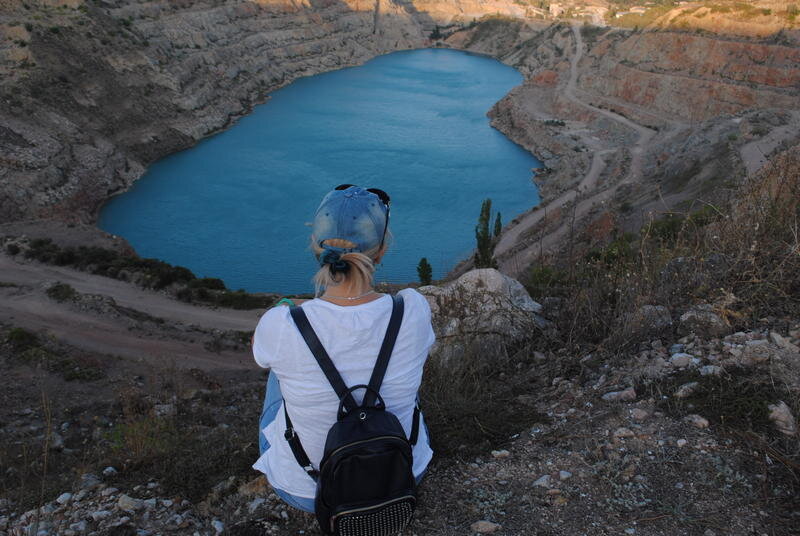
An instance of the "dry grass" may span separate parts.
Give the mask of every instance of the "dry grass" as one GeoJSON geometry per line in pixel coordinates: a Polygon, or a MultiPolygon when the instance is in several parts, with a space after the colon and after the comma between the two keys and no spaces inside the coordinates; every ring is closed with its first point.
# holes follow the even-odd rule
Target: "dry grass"
{"type": "Polygon", "coordinates": [[[566,258],[555,259],[534,267],[523,281],[534,298],[562,297],[556,320],[561,332],[554,344],[571,348],[593,345],[617,351],[640,341],[631,328],[633,313],[644,304],[658,304],[673,309],[699,302],[712,303],[735,325],[745,326],[754,319],[769,316],[800,316],[800,154],[797,150],[783,153],[746,185],[728,202],[718,206],[698,203],[681,212],[673,212],[644,226],[639,235],[620,235],[605,247],[566,258]]]}

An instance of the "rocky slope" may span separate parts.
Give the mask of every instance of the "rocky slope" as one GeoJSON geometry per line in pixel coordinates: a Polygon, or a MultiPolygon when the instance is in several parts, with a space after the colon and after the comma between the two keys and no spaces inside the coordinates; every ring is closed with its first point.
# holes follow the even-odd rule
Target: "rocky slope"
{"type": "Polygon", "coordinates": [[[800,138],[800,117],[796,111],[800,102],[800,40],[786,33],[780,40],[757,40],[671,31],[637,31],[559,24],[540,30],[520,22],[499,19],[445,35],[442,45],[490,53],[525,73],[525,83],[514,89],[489,112],[494,126],[542,159],[546,167],[535,178],[542,191],[543,205],[515,219],[505,230],[495,252],[503,271],[519,276],[540,255],[574,242],[565,240],[566,233],[592,228],[591,242],[602,242],[619,229],[638,231],[643,222],[660,213],[689,205],[694,200],[714,201],[727,187],[738,184],[760,167],[770,153],[789,146],[800,138]]]}
{"type": "Polygon", "coordinates": [[[286,0],[173,2],[169,1],[116,1],[84,2],[80,0],[29,1],[3,0],[0,9],[0,221],[46,217],[90,221],[106,198],[129,187],[149,163],[230,125],[255,104],[268,98],[269,92],[299,77],[363,62],[376,55],[395,50],[424,46],[435,24],[474,18],[488,12],[509,12],[515,9],[512,1],[472,2],[429,2],[418,5],[411,1],[375,0],[286,0]]]}
{"type": "MultiPolygon", "coordinates": [[[[450,287],[426,287],[440,307],[434,318],[443,345],[433,355],[426,371],[425,410],[438,455],[421,487],[420,508],[410,532],[422,535],[493,534],[637,534],[641,535],[792,534],[797,521],[796,437],[797,392],[800,387],[800,324],[788,318],[767,318],[739,332],[709,304],[685,308],[657,306],[659,313],[639,322],[636,343],[618,355],[601,349],[585,352],[548,347],[547,337],[536,328],[535,304],[519,284],[492,270],[473,271],[450,287]],[[529,330],[479,353],[463,348],[447,368],[447,380],[457,385],[464,362],[486,360],[493,372],[486,378],[471,378],[469,394],[487,408],[473,414],[446,398],[437,399],[449,386],[437,383],[436,367],[457,333],[462,342],[498,328],[496,315],[528,316],[529,330]],[[453,332],[454,300],[462,304],[466,293],[487,309],[482,326],[467,314],[453,332]],[[451,425],[468,414],[467,435],[451,425]]],[[[0,501],[0,534],[78,535],[189,535],[320,534],[313,517],[286,507],[250,467],[256,456],[255,425],[263,397],[264,372],[231,364],[232,357],[249,358],[244,345],[218,355],[217,366],[200,371],[187,361],[176,366],[153,360],[107,356],[66,344],[48,330],[12,328],[0,322],[0,372],[21,387],[0,392],[0,446],[6,464],[0,480],[4,494],[0,501]],[[57,365],[59,359],[71,359],[70,366],[57,365]]],[[[85,307],[79,314],[89,321],[131,323],[85,307]]],[[[156,330],[181,328],[168,316],[156,330]]],[[[43,292],[21,286],[4,292],[43,292]]],[[[72,305],[86,304],[81,296],[72,305]]]]}

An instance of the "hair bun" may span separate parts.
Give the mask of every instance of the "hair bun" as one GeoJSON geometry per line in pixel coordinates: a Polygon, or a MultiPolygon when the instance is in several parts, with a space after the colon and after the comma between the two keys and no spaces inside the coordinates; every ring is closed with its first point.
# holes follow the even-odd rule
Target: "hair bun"
{"type": "Polygon", "coordinates": [[[343,273],[347,273],[351,265],[341,258],[341,252],[329,248],[325,248],[325,252],[321,255],[320,260],[321,264],[325,265],[329,265],[329,268],[332,274],[343,273]]]}

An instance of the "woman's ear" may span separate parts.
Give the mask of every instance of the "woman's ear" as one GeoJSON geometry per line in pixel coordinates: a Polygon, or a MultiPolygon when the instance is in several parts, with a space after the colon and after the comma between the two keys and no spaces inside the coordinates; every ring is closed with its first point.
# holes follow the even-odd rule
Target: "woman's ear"
{"type": "Polygon", "coordinates": [[[374,260],[374,264],[379,264],[381,261],[383,257],[386,252],[386,245],[384,245],[376,255],[374,260]]]}

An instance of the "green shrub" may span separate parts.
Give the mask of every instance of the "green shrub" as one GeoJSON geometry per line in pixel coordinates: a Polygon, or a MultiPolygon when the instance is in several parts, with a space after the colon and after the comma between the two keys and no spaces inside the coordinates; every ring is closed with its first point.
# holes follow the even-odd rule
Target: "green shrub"
{"type": "Polygon", "coordinates": [[[17,255],[20,251],[20,249],[18,245],[11,243],[13,244],[9,244],[6,246],[6,250],[8,254],[13,256],[17,255]]]}
{"type": "Polygon", "coordinates": [[[214,290],[226,290],[226,286],[222,279],[205,277],[192,280],[189,284],[189,288],[200,288],[214,290]]]}
{"type": "Polygon", "coordinates": [[[552,289],[565,283],[569,275],[551,266],[541,265],[536,265],[530,269],[528,275],[524,278],[523,282],[530,295],[535,299],[549,295],[552,289]]]}
{"type": "Polygon", "coordinates": [[[14,328],[9,331],[6,339],[15,351],[21,352],[31,348],[38,347],[39,345],[38,337],[34,334],[22,328],[14,328]]]}
{"type": "Polygon", "coordinates": [[[61,302],[74,299],[77,294],[76,290],[70,285],[65,283],[58,282],[47,290],[46,293],[48,297],[56,301],[61,302]]]}
{"type": "Polygon", "coordinates": [[[624,233],[622,236],[614,240],[609,244],[603,248],[590,251],[587,255],[587,260],[591,262],[598,262],[608,265],[630,260],[634,253],[633,246],[636,236],[630,233],[624,233]]]}

